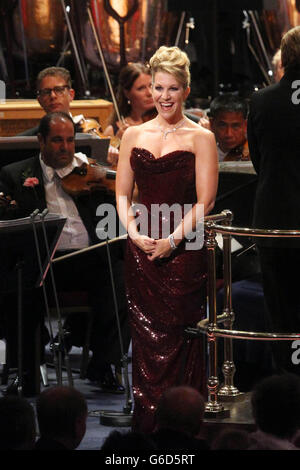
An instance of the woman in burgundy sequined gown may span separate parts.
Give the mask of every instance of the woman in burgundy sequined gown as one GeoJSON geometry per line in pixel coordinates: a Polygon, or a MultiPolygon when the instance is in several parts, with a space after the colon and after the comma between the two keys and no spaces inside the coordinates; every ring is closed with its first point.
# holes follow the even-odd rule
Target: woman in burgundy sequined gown
{"type": "Polygon", "coordinates": [[[124,134],[121,145],[116,184],[118,210],[120,218],[128,232],[125,276],[132,337],[132,354],[134,410],[133,429],[151,433],[155,426],[155,411],[162,392],[169,387],[182,383],[192,386],[205,393],[206,389],[205,358],[200,338],[187,340],[184,336],[184,329],[188,326],[195,326],[205,315],[206,281],[206,249],[195,249],[195,240],[187,241],[186,235],[195,230],[199,216],[208,214],[213,206],[217,189],[218,169],[215,139],[212,133],[184,117],[183,104],[190,91],[189,60],[185,53],[176,47],[169,48],[162,46],[150,60],[153,82],[152,93],[158,114],[156,118],[142,125],[130,127],[124,134]],[[132,193],[135,182],[139,192],[139,212],[135,214],[132,205],[132,193]],[[163,210],[158,217],[156,209],[159,205],[163,210]],[[172,206],[173,210],[164,210],[172,206]],[[154,236],[153,229],[158,229],[154,236]]]}

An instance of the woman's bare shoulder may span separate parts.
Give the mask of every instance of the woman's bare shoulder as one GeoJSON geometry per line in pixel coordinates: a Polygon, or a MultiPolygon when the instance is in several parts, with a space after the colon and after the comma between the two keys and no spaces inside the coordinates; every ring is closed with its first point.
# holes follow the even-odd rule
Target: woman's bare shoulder
{"type": "Polygon", "coordinates": [[[186,129],[187,128],[189,136],[190,143],[194,149],[194,151],[199,150],[204,148],[202,147],[210,146],[215,147],[216,143],[215,142],[215,137],[213,132],[190,120],[188,120],[186,129]]]}
{"type": "Polygon", "coordinates": [[[190,129],[194,131],[194,133],[199,135],[202,136],[207,136],[208,138],[213,134],[212,131],[204,127],[200,124],[193,121],[187,118],[187,125],[190,129]]]}
{"type": "Polygon", "coordinates": [[[146,124],[148,123],[142,123],[144,124],[137,125],[133,125],[128,127],[125,131],[122,138],[126,137],[126,139],[133,139],[138,137],[141,133],[145,131],[147,127],[146,124]]]}
{"type": "Polygon", "coordinates": [[[126,144],[126,146],[133,145],[133,143],[137,140],[139,133],[138,126],[130,126],[125,130],[123,135],[121,139],[121,147],[124,147],[124,144],[126,144]]]}

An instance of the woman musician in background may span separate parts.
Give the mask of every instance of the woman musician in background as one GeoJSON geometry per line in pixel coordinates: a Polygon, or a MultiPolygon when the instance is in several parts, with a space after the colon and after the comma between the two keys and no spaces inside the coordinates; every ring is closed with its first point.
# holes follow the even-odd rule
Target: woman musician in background
{"type": "Polygon", "coordinates": [[[133,125],[137,125],[141,124],[153,116],[156,112],[153,101],[151,89],[151,75],[149,67],[141,63],[130,63],[122,68],[119,76],[118,89],[116,95],[119,113],[123,122],[119,122],[116,110],[112,113],[108,127],[104,131],[104,135],[110,136],[115,135],[121,139],[126,128],[133,125]]]}

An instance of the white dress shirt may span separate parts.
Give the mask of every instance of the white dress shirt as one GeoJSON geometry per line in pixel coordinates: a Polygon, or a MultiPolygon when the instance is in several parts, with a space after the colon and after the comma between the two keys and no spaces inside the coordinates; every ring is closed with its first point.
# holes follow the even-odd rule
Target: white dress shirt
{"type": "Polygon", "coordinates": [[[217,148],[218,158],[219,162],[223,161],[228,153],[229,152],[223,152],[217,143],[217,148]]]}
{"type": "Polygon", "coordinates": [[[89,236],[79,214],[76,206],[71,196],[69,195],[62,189],[60,179],[71,173],[74,168],[82,165],[82,163],[88,163],[88,160],[85,154],[79,152],[74,155],[72,163],[66,167],[56,170],[51,167],[46,165],[42,159],[40,153],[40,162],[43,174],[46,201],[49,212],[59,214],[68,218],[67,219],[58,243],[58,250],[72,250],[84,248],[89,246],[89,236]]]}

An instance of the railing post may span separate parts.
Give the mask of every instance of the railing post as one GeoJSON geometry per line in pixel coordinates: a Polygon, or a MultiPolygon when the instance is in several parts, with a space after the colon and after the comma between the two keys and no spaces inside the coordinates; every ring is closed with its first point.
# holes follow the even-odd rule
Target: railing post
{"type": "Polygon", "coordinates": [[[208,296],[209,318],[209,323],[207,331],[209,363],[209,375],[207,384],[208,390],[208,401],[205,406],[205,416],[223,417],[231,415],[230,414],[229,410],[225,410],[222,404],[218,403],[218,389],[219,383],[217,371],[217,340],[213,330],[217,326],[216,323],[216,266],[215,259],[216,239],[212,221],[206,224],[206,236],[205,243],[208,255],[208,296]]]}
{"type": "MultiPolygon", "coordinates": [[[[235,318],[232,306],[232,280],[231,257],[231,234],[223,234],[223,264],[224,286],[224,299],[223,314],[226,314],[226,320],[223,321],[225,329],[232,330],[233,323],[235,318]]],[[[233,380],[236,369],[233,359],[233,345],[232,338],[228,338],[224,337],[224,360],[222,370],[224,377],[224,385],[219,389],[218,394],[219,398],[224,401],[227,400],[239,400],[244,397],[244,394],[239,391],[234,385],[233,380]]],[[[228,210],[223,224],[228,226],[232,224],[233,215],[231,211],[228,210]]]]}

